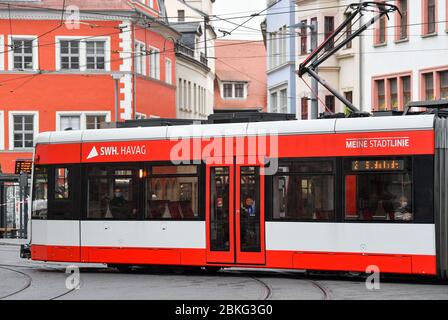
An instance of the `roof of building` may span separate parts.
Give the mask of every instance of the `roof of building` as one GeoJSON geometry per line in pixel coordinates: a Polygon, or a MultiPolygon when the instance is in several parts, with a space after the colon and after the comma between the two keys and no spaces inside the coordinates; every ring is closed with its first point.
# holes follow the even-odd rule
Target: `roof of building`
{"type": "Polygon", "coordinates": [[[180,33],[197,33],[202,34],[202,27],[201,23],[197,22],[195,23],[170,23],[170,26],[180,33]]]}
{"type": "Polygon", "coordinates": [[[216,40],[215,44],[216,70],[217,82],[228,81],[248,82],[248,97],[244,100],[225,100],[221,98],[219,87],[215,91],[215,109],[232,108],[261,108],[266,111],[267,105],[267,94],[266,53],[263,41],[231,40],[216,40]]]}

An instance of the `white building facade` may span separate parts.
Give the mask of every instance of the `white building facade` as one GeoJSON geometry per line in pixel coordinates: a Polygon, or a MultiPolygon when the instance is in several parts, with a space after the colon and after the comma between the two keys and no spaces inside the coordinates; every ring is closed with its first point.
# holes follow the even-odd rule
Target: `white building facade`
{"type": "MultiPolygon", "coordinates": [[[[384,19],[366,31],[362,46],[362,104],[365,111],[403,110],[404,106],[410,101],[420,101],[448,99],[448,0],[397,0],[396,5],[401,9],[402,17],[397,13],[391,15],[390,20],[384,19]]],[[[364,22],[373,15],[369,13],[363,18],[364,22]]]]}
{"type": "Polygon", "coordinates": [[[170,25],[172,27],[182,34],[182,38],[179,44],[176,54],[177,114],[177,118],[190,119],[205,119],[209,115],[213,113],[214,95],[215,67],[215,60],[208,57],[215,57],[214,41],[216,34],[213,28],[208,21],[208,17],[213,14],[213,6],[214,0],[197,0],[193,1],[171,0],[167,0],[165,3],[170,25]]]}

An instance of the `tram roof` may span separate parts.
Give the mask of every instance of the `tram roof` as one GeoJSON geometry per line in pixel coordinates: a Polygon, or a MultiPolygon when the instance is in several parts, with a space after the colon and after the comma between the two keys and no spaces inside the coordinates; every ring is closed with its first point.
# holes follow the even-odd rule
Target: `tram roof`
{"type": "Polygon", "coordinates": [[[345,118],[310,120],[298,120],[263,122],[195,125],[154,127],[87,130],[48,132],[38,134],[35,139],[35,144],[54,144],[82,142],[112,141],[147,140],[164,140],[186,138],[235,137],[250,135],[276,134],[281,135],[306,134],[329,134],[353,132],[364,132],[430,130],[434,129],[434,115],[415,115],[411,116],[369,117],[365,118],[345,118]]]}

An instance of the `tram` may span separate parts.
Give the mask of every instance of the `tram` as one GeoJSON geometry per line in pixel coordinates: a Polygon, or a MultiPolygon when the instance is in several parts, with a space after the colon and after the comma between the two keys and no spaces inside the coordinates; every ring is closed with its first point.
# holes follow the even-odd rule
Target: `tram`
{"type": "Polygon", "coordinates": [[[41,133],[36,137],[35,144],[31,214],[31,259],[39,261],[86,263],[102,263],[113,266],[150,265],[211,267],[221,268],[236,267],[364,272],[368,267],[375,266],[382,272],[447,277],[447,221],[448,191],[447,120],[434,114],[424,115],[328,119],[150,127],[41,133]]]}

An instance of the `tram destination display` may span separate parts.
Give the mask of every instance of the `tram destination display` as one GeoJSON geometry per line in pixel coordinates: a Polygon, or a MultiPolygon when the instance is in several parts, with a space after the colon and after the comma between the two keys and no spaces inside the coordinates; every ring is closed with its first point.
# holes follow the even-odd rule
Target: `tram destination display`
{"type": "Polygon", "coordinates": [[[356,160],[352,162],[351,167],[352,171],[399,171],[404,170],[404,160],[356,160]]]}

